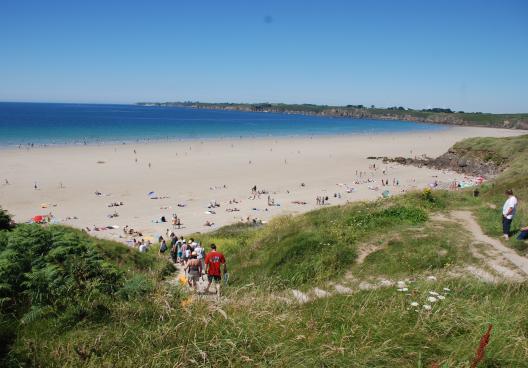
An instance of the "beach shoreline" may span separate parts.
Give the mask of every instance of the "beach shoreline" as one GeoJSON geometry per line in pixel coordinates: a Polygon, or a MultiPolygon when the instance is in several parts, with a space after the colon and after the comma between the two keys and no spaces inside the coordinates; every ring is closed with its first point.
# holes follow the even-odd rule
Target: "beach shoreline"
{"type": "MultiPolygon", "coordinates": [[[[4,144],[0,144],[0,152],[4,151],[17,150],[78,147],[97,147],[110,146],[114,147],[123,146],[160,144],[196,143],[203,142],[239,141],[240,140],[285,140],[298,139],[331,138],[364,137],[390,135],[409,135],[439,132],[460,127],[437,123],[417,122],[412,122],[420,125],[429,126],[434,126],[433,130],[425,130],[381,131],[347,132],[340,133],[316,134],[300,134],[278,135],[269,134],[263,135],[216,136],[198,137],[190,137],[178,138],[172,137],[158,138],[110,140],[103,141],[95,139],[83,141],[79,140],[57,143],[46,143],[32,142],[4,144]]],[[[349,120],[354,118],[327,117],[330,119],[344,119],[349,120]]],[[[482,129],[497,129],[491,127],[482,127],[482,129]]],[[[519,132],[522,130],[515,129],[510,129],[519,132]]],[[[375,121],[377,119],[362,119],[375,121]]],[[[511,130],[509,129],[498,129],[499,130],[511,130]]]]}
{"type": "Polygon", "coordinates": [[[242,221],[268,221],[277,215],[302,213],[322,206],[316,204],[316,197],[327,197],[330,205],[380,198],[385,190],[394,195],[410,190],[423,188],[437,181],[442,187],[456,180],[464,180],[464,175],[425,168],[387,164],[366,158],[372,156],[435,157],[445,152],[451,145],[464,138],[480,136],[504,137],[525,134],[525,131],[488,128],[462,127],[447,127],[443,130],[413,132],[294,137],[223,138],[116,144],[49,146],[45,147],[0,149],[0,205],[11,213],[17,222],[25,222],[37,215],[52,213],[57,222],[83,229],[89,229],[92,235],[125,242],[122,228],[127,225],[147,236],[165,235],[168,228],[172,232],[171,217],[176,212],[184,227],[174,231],[178,234],[211,231],[221,226],[242,221]],[[267,192],[252,199],[251,187],[267,192]],[[268,206],[268,194],[278,205],[268,206]],[[214,200],[220,207],[207,208],[214,200]],[[117,229],[94,230],[116,225],[117,229]],[[111,203],[120,203],[124,206],[108,207],[111,203]],[[387,186],[381,184],[381,179],[389,181],[387,186]],[[205,227],[206,220],[215,225],[205,227]],[[164,216],[167,222],[157,223],[164,216]]]}

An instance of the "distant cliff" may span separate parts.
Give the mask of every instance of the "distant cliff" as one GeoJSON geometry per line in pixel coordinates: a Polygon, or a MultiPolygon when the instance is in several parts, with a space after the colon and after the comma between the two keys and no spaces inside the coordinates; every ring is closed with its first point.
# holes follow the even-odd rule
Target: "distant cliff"
{"type": "Polygon", "coordinates": [[[141,102],[137,105],[159,107],[182,107],[202,109],[242,111],[251,112],[297,114],[335,117],[392,120],[399,120],[440,124],[468,126],[478,126],[515,129],[528,129],[528,114],[502,114],[455,112],[449,109],[437,108],[422,110],[407,109],[402,107],[378,108],[359,105],[335,106],[304,104],[299,105],[295,104],[266,103],[248,104],[224,103],[180,102],[141,102]]]}

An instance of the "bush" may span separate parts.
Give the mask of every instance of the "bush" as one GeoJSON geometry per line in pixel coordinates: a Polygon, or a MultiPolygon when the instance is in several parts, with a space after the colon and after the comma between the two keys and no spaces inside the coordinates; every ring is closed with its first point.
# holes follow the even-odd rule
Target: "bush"
{"type": "Polygon", "coordinates": [[[431,189],[427,187],[428,188],[424,188],[422,192],[422,198],[423,200],[428,202],[433,203],[435,202],[435,197],[434,199],[433,193],[431,189]]]}
{"type": "Polygon", "coordinates": [[[20,225],[8,234],[7,244],[0,253],[0,278],[2,282],[0,290],[0,297],[4,302],[1,307],[3,311],[10,310],[22,314],[28,311],[32,307],[51,307],[55,310],[59,310],[99,294],[111,295],[120,287],[123,281],[122,272],[112,265],[101,258],[86,238],[78,232],[73,232],[61,227],[54,227],[44,228],[37,225],[20,225]]]}
{"type": "Polygon", "coordinates": [[[117,294],[125,300],[129,300],[144,296],[154,290],[154,284],[148,279],[142,275],[135,275],[124,283],[123,287],[119,290],[117,294]]]}
{"type": "Polygon", "coordinates": [[[11,217],[5,210],[0,207],[0,230],[8,230],[12,228],[13,224],[11,217]]]}

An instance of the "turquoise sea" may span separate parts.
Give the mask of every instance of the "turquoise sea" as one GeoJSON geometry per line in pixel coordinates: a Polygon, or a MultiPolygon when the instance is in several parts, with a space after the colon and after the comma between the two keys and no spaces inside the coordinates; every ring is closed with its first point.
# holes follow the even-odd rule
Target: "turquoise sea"
{"type": "Polygon", "coordinates": [[[144,141],[174,139],[202,139],[228,137],[270,137],[358,134],[389,133],[419,131],[436,131],[446,129],[445,126],[412,122],[337,118],[269,113],[256,113],[231,111],[201,110],[186,108],[152,107],[129,105],[34,103],[0,103],[0,146],[58,144],[84,144],[144,141]]]}

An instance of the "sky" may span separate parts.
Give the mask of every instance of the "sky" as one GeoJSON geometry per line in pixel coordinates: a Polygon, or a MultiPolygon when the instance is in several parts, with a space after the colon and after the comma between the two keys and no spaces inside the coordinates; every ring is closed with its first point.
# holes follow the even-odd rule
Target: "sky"
{"type": "Polygon", "coordinates": [[[134,103],[140,101],[266,102],[309,103],[336,105],[356,104],[418,108],[447,107],[457,110],[492,112],[528,112],[528,0],[437,0],[291,1],[287,0],[245,1],[215,0],[158,1],[78,0],[0,0],[0,101],[74,102],[99,103],[134,103]]]}

